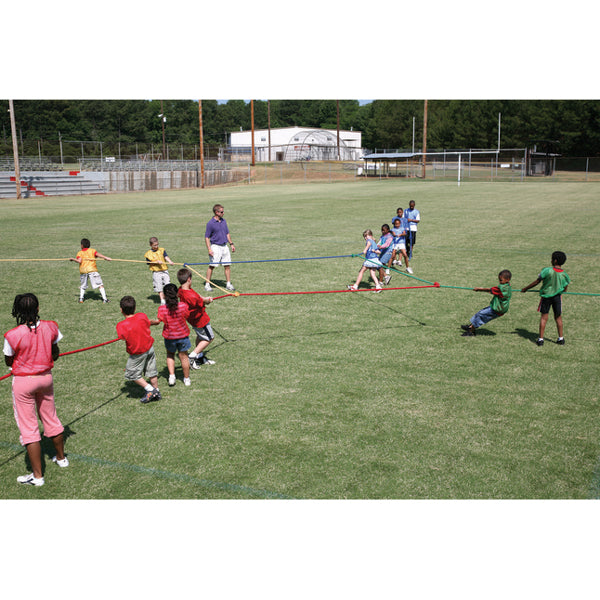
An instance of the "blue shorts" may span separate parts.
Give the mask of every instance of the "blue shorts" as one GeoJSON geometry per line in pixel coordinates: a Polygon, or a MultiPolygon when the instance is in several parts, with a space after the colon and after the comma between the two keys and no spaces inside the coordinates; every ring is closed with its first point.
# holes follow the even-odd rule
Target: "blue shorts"
{"type": "Polygon", "coordinates": [[[164,339],[165,349],[170,353],[184,352],[190,349],[191,347],[189,336],[188,337],[179,339],[164,339]]]}

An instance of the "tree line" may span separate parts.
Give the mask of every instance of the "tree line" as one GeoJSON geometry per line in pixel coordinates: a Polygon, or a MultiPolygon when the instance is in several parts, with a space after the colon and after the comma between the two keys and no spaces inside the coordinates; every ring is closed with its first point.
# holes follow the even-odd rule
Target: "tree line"
{"type": "MultiPolygon", "coordinates": [[[[600,100],[430,100],[427,104],[427,151],[474,148],[493,149],[498,147],[499,114],[501,148],[525,148],[542,139],[557,142],[556,150],[564,156],[600,156],[600,100]]],[[[114,144],[162,144],[164,135],[167,144],[199,145],[199,111],[198,100],[14,100],[17,135],[21,141],[38,142],[56,146],[59,139],[114,144]]],[[[382,149],[412,150],[420,151],[423,142],[424,100],[374,100],[363,105],[356,100],[254,100],[254,128],[262,129],[297,126],[302,127],[336,129],[338,125],[343,130],[361,131],[363,147],[371,150],[382,149]]],[[[202,100],[203,140],[205,144],[222,147],[228,145],[228,134],[233,131],[250,130],[252,126],[250,101],[234,100],[220,103],[215,100],[202,100]]],[[[7,100],[0,100],[0,155],[12,155],[10,119],[7,100]]]]}

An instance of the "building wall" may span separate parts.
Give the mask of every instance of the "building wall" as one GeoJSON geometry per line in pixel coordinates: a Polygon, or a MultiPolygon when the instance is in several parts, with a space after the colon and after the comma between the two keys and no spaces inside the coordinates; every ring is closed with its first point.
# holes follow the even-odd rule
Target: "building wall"
{"type": "MultiPolygon", "coordinates": [[[[286,128],[271,129],[270,141],[271,147],[271,161],[292,160],[306,160],[310,158],[321,160],[337,160],[337,130],[292,127],[286,128]]],[[[345,160],[356,160],[362,156],[362,135],[360,131],[354,131],[340,130],[340,159],[345,160]]],[[[252,144],[252,131],[241,131],[230,133],[231,160],[249,160],[251,156],[250,151],[252,144]]],[[[254,131],[254,139],[255,159],[260,162],[268,161],[269,131],[264,129],[254,131]]]]}

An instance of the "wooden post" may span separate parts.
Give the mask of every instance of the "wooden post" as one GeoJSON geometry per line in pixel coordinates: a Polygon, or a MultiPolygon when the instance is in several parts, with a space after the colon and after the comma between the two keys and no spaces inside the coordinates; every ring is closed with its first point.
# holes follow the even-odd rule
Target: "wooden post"
{"type": "Polygon", "coordinates": [[[255,166],[255,151],[254,128],[254,100],[251,100],[251,131],[252,163],[251,161],[252,166],[255,166]]]}
{"type": "Polygon", "coordinates": [[[14,112],[13,100],[9,100],[9,106],[11,129],[13,148],[13,154],[15,171],[16,189],[16,196],[18,200],[22,198],[21,192],[20,175],[20,168],[18,148],[18,144],[16,132],[16,128],[14,112]]]}
{"type": "Polygon", "coordinates": [[[426,177],[426,158],[427,136],[427,114],[428,102],[426,99],[424,102],[424,114],[423,137],[423,157],[422,178],[425,179],[426,177]]]}
{"type": "Polygon", "coordinates": [[[204,167],[203,139],[203,130],[202,107],[202,102],[203,101],[199,100],[199,133],[200,145],[199,152],[200,150],[201,180],[201,186],[202,190],[205,186],[204,167]]]}

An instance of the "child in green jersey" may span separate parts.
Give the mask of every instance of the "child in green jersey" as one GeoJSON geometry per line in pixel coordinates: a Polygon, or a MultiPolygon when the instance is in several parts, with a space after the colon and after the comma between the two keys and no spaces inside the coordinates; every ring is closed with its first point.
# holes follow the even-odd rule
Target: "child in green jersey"
{"type": "Polygon", "coordinates": [[[492,294],[493,298],[489,306],[481,310],[471,317],[469,324],[460,326],[465,331],[462,335],[467,337],[475,335],[475,330],[486,323],[505,314],[508,310],[512,291],[510,286],[510,282],[512,275],[509,270],[503,270],[498,274],[499,285],[490,288],[476,287],[473,291],[487,292],[492,294]]]}
{"type": "Polygon", "coordinates": [[[561,294],[566,291],[570,282],[569,275],[561,268],[566,260],[566,253],[559,251],[554,251],[551,257],[551,267],[547,267],[542,270],[535,281],[520,290],[524,292],[534,287],[541,282],[542,286],[539,291],[540,295],[540,302],[538,306],[538,311],[540,314],[539,336],[536,342],[537,346],[542,346],[544,342],[544,334],[549,315],[550,307],[552,307],[558,331],[558,337],[557,344],[564,345],[562,313],[562,301],[561,294]]]}

